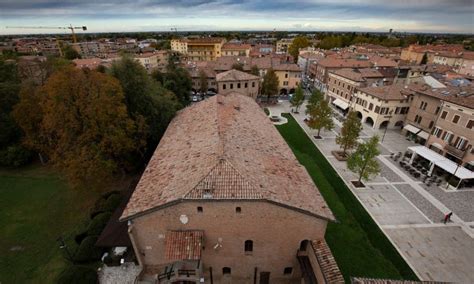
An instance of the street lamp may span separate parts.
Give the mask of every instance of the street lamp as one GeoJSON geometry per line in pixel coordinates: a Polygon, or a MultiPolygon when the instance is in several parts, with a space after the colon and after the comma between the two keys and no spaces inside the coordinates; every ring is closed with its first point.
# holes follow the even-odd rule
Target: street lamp
{"type": "Polygon", "coordinates": [[[58,241],[60,245],[59,248],[65,250],[68,257],[67,257],[69,261],[71,261],[74,265],[74,261],[72,255],[69,250],[66,243],[65,242],[63,237],[61,236],[57,238],[56,241],[58,241]]]}

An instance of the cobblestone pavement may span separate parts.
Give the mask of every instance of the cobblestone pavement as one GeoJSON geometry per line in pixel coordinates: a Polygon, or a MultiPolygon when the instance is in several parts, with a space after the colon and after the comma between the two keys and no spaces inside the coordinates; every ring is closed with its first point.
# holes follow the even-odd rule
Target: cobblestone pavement
{"type": "Polygon", "coordinates": [[[141,271],[141,268],[133,263],[126,263],[120,266],[108,266],[104,264],[99,273],[98,272],[99,278],[99,284],[116,284],[118,283],[123,284],[131,284],[135,283],[135,279],[141,271]]]}
{"type": "MultiPolygon", "coordinates": [[[[378,145],[382,155],[378,157],[381,168],[380,174],[366,183],[366,189],[356,189],[350,184],[351,180],[357,179],[356,175],[347,169],[346,163],[338,161],[332,156],[331,151],[340,149],[334,140],[342,125],[340,121],[334,119],[336,127],[333,131],[321,131],[322,140],[313,139],[317,131],[308,128],[303,121],[305,116],[303,110],[298,114],[292,114],[318,148],[326,157],[376,222],[382,229],[415,272],[423,280],[432,280],[465,283],[474,283],[474,270],[472,265],[474,261],[474,191],[446,191],[436,185],[426,186],[420,179],[416,179],[409,175],[400,167],[398,163],[390,158],[391,153],[405,152],[409,146],[416,145],[400,134],[400,130],[376,131],[364,125],[361,135],[361,140],[366,140],[373,135],[377,135],[384,140],[378,145]],[[454,213],[452,218],[453,222],[445,225],[441,221],[445,214],[450,211],[454,213]]],[[[289,102],[283,102],[271,108],[272,113],[290,113],[289,102]]],[[[304,104],[300,110],[306,109],[304,104]]]]}

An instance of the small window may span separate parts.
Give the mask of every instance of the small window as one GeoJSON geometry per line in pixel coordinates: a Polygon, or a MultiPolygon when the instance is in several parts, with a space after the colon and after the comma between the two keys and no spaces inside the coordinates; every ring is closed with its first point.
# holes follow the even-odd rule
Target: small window
{"type": "Polygon", "coordinates": [[[248,83],[246,82],[245,81],[244,87],[247,88],[248,87],[248,83]]]}
{"type": "Polygon", "coordinates": [[[444,119],[445,119],[447,115],[447,111],[443,111],[441,115],[441,118],[444,119]]]}
{"type": "Polygon", "coordinates": [[[236,213],[241,213],[241,207],[236,207],[236,213]]]}
{"type": "Polygon", "coordinates": [[[292,272],[293,268],[291,267],[285,267],[284,270],[284,275],[288,275],[292,274],[292,272]]]}
{"type": "Polygon", "coordinates": [[[431,121],[429,125],[429,129],[431,129],[433,127],[434,123],[434,121],[431,121]]]}
{"type": "Polygon", "coordinates": [[[230,89],[233,89],[233,83],[230,84],[230,89]]]}
{"type": "Polygon", "coordinates": [[[237,83],[237,88],[241,89],[239,88],[241,88],[241,83],[237,83]]]}
{"type": "Polygon", "coordinates": [[[466,126],[468,129],[472,129],[474,125],[474,120],[469,120],[466,126]]]}
{"type": "Polygon", "coordinates": [[[245,243],[244,248],[245,252],[252,252],[253,250],[253,241],[251,240],[246,240],[245,243]]]}
{"type": "Polygon", "coordinates": [[[223,84],[223,89],[226,89],[226,84],[223,84]]]}
{"type": "Polygon", "coordinates": [[[452,121],[454,123],[458,123],[458,122],[460,118],[460,116],[459,115],[455,115],[452,121]]]}
{"type": "Polygon", "coordinates": [[[255,87],[255,82],[252,82],[252,87],[255,87]]]}
{"type": "Polygon", "coordinates": [[[231,268],[229,267],[223,267],[222,271],[223,273],[223,275],[230,275],[231,273],[231,268]]]}
{"type": "Polygon", "coordinates": [[[203,208],[200,206],[197,207],[197,212],[200,213],[204,212],[203,211],[203,208]]]}

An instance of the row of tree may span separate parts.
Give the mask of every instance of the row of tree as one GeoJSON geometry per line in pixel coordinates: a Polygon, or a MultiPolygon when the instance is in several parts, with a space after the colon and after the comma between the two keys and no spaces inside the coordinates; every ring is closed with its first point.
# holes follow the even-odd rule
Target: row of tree
{"type": "Polygon", "coordinates": [[[144,68],[136,61],[128,57],[123,57],[104,72],[86,69],[79,69],[70,64],[58,65],[44,81],[26,79],[22,81],[18,79],[16,64],[0,61],[0,75],[2,79],[0,86],[1,100],[0,125],[3,131],[0,136],[0,154],[15,147],[38,153],[42,160],[55,166],[75,185],[95,183],[106,181],[115,176],[141,169],[151,156],[159,141],[177,110],[189,104],[189,95],[191,88],[191,79],[186,70],[174,64],[174,59],[171,59],[166,72],[149,76],[144,68]]]}
{"type": "MultiPolygon", "coordinates": [[[[361,121],[358,117],[356,112],[350,110],[343,124],[340,132],[336,138],[336,142],[342,150],[342,155],[346,157],[348,156],[347,165],[350,170],[358,174],[360,183],[362,179],[367,180],[372,176],[379,173],[380,169],[379,165],[375,158],[380,154],[378,147],[379,138],[376,136],[371,137],[366,143],[358,143],[359,136],[362,129],[361,121]],[[353,153],[348,154],[348,151],[357,148],[353,153]]],[[[330,106],[328,101],[324,99],[322,94],[316,90],[309,99],[307,105],[306,113],[309,117],[307,123],[310,128],[318,130],[316,138],[321,138],[320,133],[321,129],[332,130],[334,127],[332,108],[330,106]]],[[[291,101],[291,103],[297,110],[304,100],[303,90],[299,87],[291,101]]]]}

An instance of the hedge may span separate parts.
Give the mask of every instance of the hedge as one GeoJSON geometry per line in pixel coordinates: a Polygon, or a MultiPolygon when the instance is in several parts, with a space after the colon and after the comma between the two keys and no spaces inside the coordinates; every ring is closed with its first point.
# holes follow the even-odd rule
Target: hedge
{"type": "Polygon", "coordinates": [[[74,261],[80,263],[85,263],[94,261],[99,260],[102,255],[102,249],[99,248],[95,246],[95,244],[97,240],[97,236],[87,236],[81,243],[76,252],[74,256],[74,261]]]}
{"type": "Polygon", "coordinates": [[[111,217],[112,213],[108,212],[104,212],[97,215],[92,219],[87,228],[87,235],[91,236],[100,235],[102,231],[105,227],[111,217]]]}
{"type": "Polygon", "coordinates": [[[84,266],[77,265],[73,265],[68,267],[59,275],[57,283],[60,284],[96,284],[98,279],[97,272],[92,268],[84,266]]]}

